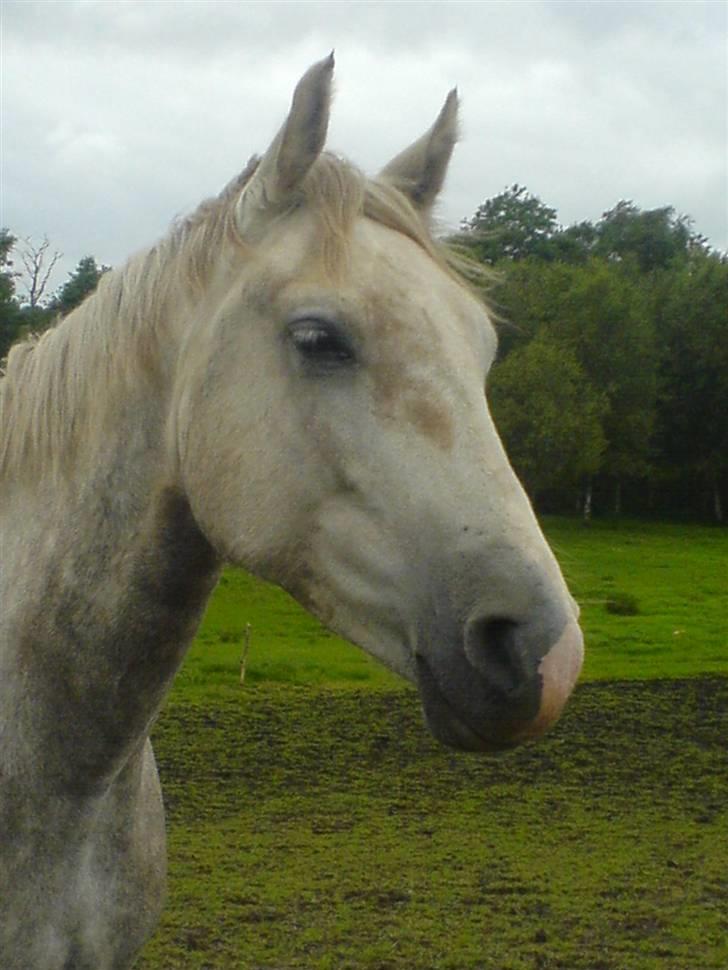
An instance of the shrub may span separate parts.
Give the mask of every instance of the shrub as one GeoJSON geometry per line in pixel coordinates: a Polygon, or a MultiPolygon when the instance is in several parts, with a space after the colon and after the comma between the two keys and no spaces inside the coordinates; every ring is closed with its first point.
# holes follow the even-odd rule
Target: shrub
{"type": "Polygon", "coordinates": [[[628,616],[638,615],[640,611],[637,599],[632,594],[620,592],[615,592],[606,600],[605,607],[608,613],[617,615],[628,616]]]}

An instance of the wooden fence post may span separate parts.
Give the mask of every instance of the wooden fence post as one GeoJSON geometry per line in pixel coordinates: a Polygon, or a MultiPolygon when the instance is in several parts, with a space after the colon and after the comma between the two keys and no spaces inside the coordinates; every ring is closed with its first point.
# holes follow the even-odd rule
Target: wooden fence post
{"type": "Polygon", "coordinates": [[[245,680],[247,663],[251,637],[251,624],[247,623],[245,627],[243,642],[243,650],[240,665],[240,685],[242,686],[245,680]]]}

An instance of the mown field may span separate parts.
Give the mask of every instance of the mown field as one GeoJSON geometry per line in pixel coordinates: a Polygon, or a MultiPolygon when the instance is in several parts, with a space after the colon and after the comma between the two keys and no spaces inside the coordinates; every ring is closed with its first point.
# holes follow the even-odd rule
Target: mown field
{"type": "Polygon", "coordinates": [[[551,520],[546,529],[582,607],[589,654],[583,682],[559,725],[543,742],[496,759],[457,754],[437,746],[423,728],[416,695],[359,652],[323,631],[285,596],[236,572],[226,573],[154,734],[169,820],[170,898],[161,927],[138,961],[138,970],[293,970],[299,968],[446,970],[651,970],[726,970],[728,961],[728,535],[720,530],[658,525],[597,525],[587,530],[573,521],[551,520]],[[238,681],[245,624],[252,626],[245,685],[238,681]]]}

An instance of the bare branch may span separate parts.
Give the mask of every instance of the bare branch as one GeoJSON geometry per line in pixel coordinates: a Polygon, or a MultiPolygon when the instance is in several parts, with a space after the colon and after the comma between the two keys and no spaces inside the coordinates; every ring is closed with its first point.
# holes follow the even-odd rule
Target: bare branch
{"type": "Polygon", "coordinates": [[[39,305],[46,290],[52,272],[62,253],[58,251],[50,252],[50,242],[45,234],[41,243],[36,244],[31,237],[26,237],[23,241],[23,246],[19,248],[19,255],[25,271],[18,275],[25,290],[25,301],[32,309],[39,305]]]}

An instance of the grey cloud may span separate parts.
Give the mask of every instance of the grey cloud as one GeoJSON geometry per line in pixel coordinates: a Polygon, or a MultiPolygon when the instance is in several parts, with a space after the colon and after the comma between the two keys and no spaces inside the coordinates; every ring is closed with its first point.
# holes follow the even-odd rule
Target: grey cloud
{"type": "Polygon", "coordinates": [[[596,217],[623,197],[646,207],[669,204],[696,217],[697,228],[721,248],[728,247],[726,219],[726,100],[725,5],[713,2],[637,3],[585,2],[468,3],[316,2],[289,3],[171,2],[5,2],[3,6],[3,134],[2,223],[21,233],[49,234],[66,255],[66,271],[88,251],[112,264],[160,235],[174,216],[220,188],[254,151],[263,149],[285,113],[293,84],[310,62],[337,49],[337,94],[329,143],[372,172],[431,122],[448,88],[457,83],[463,99],[463,140],[456,155],[440,213],[451,227],[509,182],[520,181],[556,208],[563,223],[596,217]]]}

